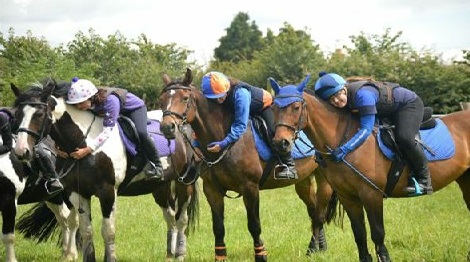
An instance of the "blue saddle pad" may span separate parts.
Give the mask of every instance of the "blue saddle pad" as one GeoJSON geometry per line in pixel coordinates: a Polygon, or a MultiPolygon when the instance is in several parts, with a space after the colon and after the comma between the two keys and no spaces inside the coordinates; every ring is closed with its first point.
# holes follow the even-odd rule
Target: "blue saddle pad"
{"type": "MultiPolygon", "coordinates": [[[[309,157],[313,156],[315,153],[314,147],[303,131],[301,131],[298,138],[296,140],[292,152],[291,152],[293,159],[297,159],[309,157]]],[[[266,162],[272,158],[273,154],[271,150],[266,143],[257,132],[254,127],[250,124],[252,132],[256,147],[260,157],[266,162]]]]}
{"type": "MultiPolygon", "coordinates": [[[[160,122],[150,118],[147,122],[147,129],[149,134],[152,138],[159,152],[160,157],[167,156],[175,151],[175,139],[171,139],[169,144],[168,141],[160,132],[160,122]]],[[[133,156],[137,154],[136,144],[128,138],[124,133],[119,124],[118,126],[121,137],[126,148],[129,154],[133,156]]]]}
{"type": "MultiPolygon", "coordinates": [[[[423,144],[427,146],[423,148],[426,156],[429,161],[434,161],[447,159],[452,157],[455,153],[455,147],[454,142],[450,133],[447,127],[441,119],[436,119],[437,124],[434,128],[425,130],[421,130],[419,131],[423,144]]],[[[391,160],[395,160],[395,153],[389,148],[384,144],[380,137],[380,133],[377,135],[379,147],[384,155],[391,160]]]]}

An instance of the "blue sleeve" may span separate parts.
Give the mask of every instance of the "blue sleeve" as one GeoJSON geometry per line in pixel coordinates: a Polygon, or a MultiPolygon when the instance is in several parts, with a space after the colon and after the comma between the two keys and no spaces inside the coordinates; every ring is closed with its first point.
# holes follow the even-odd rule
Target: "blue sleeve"
{"type": "Polygon", "coordinates": [[[354,150],[362,144],[372,132],[373,126],[374,128],[375,118],[375,114],[371,114],[367,115],[362,115],[360,118],[360,127],[357,133],[348,141],[341,147],[346,150],[343,150],[348,153],[354,150]]]}
{"type": "Polygon", "coordinates": [[[249,118],[249,114],[251,101],[251,93],[247,89],[243,88],[239,88],[235,91],[234,98],[234,120],[231,126],[230,132],[227,135],[224,140],[229,143],[233,143],[237,141],[242,135],[246,131],[249,118]]]}

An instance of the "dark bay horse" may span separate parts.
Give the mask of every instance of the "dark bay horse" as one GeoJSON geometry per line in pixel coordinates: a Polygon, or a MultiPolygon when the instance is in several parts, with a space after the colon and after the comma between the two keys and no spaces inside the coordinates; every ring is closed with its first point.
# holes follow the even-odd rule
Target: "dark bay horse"
{"type": "MultiPolygon", "coordinates": [[[[99,199],[102,216],[102,227],[101,231],[105,246],[105,261],[116,261],[115,244],[115,214],[117,206],[117,195],[132,196],[152,193],[156,203],[161,207],[168,227],[167,238],[167,257],[183,260],[186,254],[186,229],[194,223],[197,215],[197,207],[198,201],[196,184],[179,182],[178,177],[196,172],[192,162],[192,151],[188,149],[179,132],[175,139],[175,149],[168,156],[162,157],[165,178],[163,182],[151,181],[143,181],[144,174],[139,173],[143,168],[133,166],[134,162],[129,159],[118,129],[116,128],[105,143],[95,152],[80,160],[75,160],[68,158],[58,158],[57,165],[61,181],[65,188],[65,192],[73,206],[70,211],[77,224],[82,240],[83,261],[95,261],[95,255],[92,232],[91,215],[91,197],[95,196],[99,199]],[[134,174],[129,178],[130,172],[134,174]]],[[[66,84],[58,84],[52,80],[43,82],[44,89],[41,93],[34,95],[28,95],[14,86],[13,91],[17,95],[18,105],[16,112],[16,119],[20,124],[19,128],[18,141],[15,148],[15,152],[18,157],[30,160],[34,152],[34,145],[48,133],[55,142],[55,145],[68,153],[72,152],[75,148],[85,146],[90,139],[94,139],[102,130],[102,118],[85,111],[81,111],[70,105],[66,105],[64,96],[68,88],[66,84]],[[44,94],[51,88],[55,91],[52,95],[44,94]],[[48,96],[47,101],[37,100],[42,96],[48,96]]]]}
{"type": "Polygon", "coordinates": [[[298,179],[286,180],[274,180],[272,169],[265,183],[261,182],[264,168],[267,163],[261,159],[257,151],[250,126],[240,139],[225,151],[218,154],[209,153],[206,149],[208,143],[223,139],[231,124],[231,114],[219,104],[209,102],[203,95],[201,91],[192,84],[192,71],[187,69],[184,79],[172,79],[164,73],[163,80],[166,86],[160,97],[160,104],[164,110],[164,115],[161,126],[161,130],[167,138],[173,138],[181,126],[189,122],[200,143],[202,152],[202,164],[200,168],[203,172],[203,190],[211,208],[213,227],[213,231],[215,238],[215,261],[223,261],[228,257],[224,240],[225,233],[224,220],[224,199],[227,195],[227,191],[233,191],[242,196],[248,217],[248,229],[253,239],[254,245],[255,261],[267,261],[267,253],[261,238],[261,226],[259,214],[259,190],[279,188],[294,185],[299,198],[304,202],[311,220],[313,233],[307,253],[326,249],[326,241],[323,229],[324,222],[329,221],[334,217],[335,211],[336,201],[331,188],[318,171],[314,156],[303,158],[295,161],[298,172],[298,179]]]}
{"type": "MultiPolygon", "coordinates": [[[[359,127],[359,121],[346,111],[339,109],[320,99],[309,90],[304,91],[304,87],[295,89],[291,86],[281,87],[272,79],[271,84],[277,95],[275,100],[281,105],[275,107],[277,127],[274,142],[280,150],[291,151],[294,133],[300,130],[304,131],[312,142],[317,150],[323,152],[326,162],[325,177],[339,195],[340,201],[346,211],[351,223],[360,261],[373,261],[368,251],[364,212],[366,212],[377,256],[379,261],[391,261],[390,257],[384,242],[385,233],[383,211],[383,200],[386,196],[387,175],[393,163],[381,151],[378,145],[378,139],[376,134],[372,135],[358,148],[347,155],[344,162],[335,162],[329,158],[329,148],[337,148],[343,141],[351,137],[359,127]],[[283,98],[297,97],[297,101],[284,103],[283,98]]],[[[433,189],[437,191],[456,181],[460,188],[468,209],[470,210],[470,111],[460,111],[441,117],[442,122],[448,128],[450,140],[443,143],[455,144],[455,153],[447,158],[429,162],[433,189]]],[[[387,197],[407,197],[407,193],[402,189],[408,185],[408,176],[409,170],[405,167],[404,171],[393,190],[387,197]]],[[[444,136],[439,136],[436,141],[444,140],[444,136]]]]}

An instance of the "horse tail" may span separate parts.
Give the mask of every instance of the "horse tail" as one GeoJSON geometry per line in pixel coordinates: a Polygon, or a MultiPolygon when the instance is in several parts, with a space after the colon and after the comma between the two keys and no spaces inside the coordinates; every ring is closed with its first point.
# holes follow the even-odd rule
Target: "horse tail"
{"type": "Polygon", "coordinates": [[[48,208],[45,202],[39,202],[33,206],[20,217],[16,225],[16,229],[26,238],[35,240],[38,242],[36,243],[45,242],[53,237],[55,231],[58,227],[58,223],[53,212],[48,208]]]}
{"type": "Polygon", "coordinates": [[[339,201],[338,201],[339,199],[337,194],[336,191],[333,191],[329,202],[327,207],[326,216],[325,214],[326,221],[328,224],[335,219],[337,215],[336,210],[337,212],[337,206],[339,201]]]}
{"type": "MultiPolygon", "coordinates": [[[[185,233],[186,233],[188,236],[190,232],[194,232],[197,224],[198,224],[199,220],[199,192],[198,182],[197,180],[192,184],[193,188],[190,202],[187,210],[188,214],[188,225],[187,229],[185,233]]],[[[189,170],[190,177],[192,177],[196,175],[197,170],[197,166],[193,164],[191,164],[190,171],[189,170]]]]}

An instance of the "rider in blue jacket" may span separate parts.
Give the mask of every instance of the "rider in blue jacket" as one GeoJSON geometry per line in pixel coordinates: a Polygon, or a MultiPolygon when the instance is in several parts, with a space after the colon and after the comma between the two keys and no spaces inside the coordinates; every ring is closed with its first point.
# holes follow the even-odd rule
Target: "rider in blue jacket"
{"type": "MultiPolygon", "coordinates": [[[[272,105],[273,99],[272,95],[267,91],[258,87],[253,86],[234,78],[230,78],[219,72],[213,71],[203,75],[201,86],[202,90],[205,97],[217,103],[222,104],[228,108],[233,109],[234,115],[234,119],[229,132],[223,140],[210,143],[207,147],[208,152],[219,152],[230,144],[236,142],[243,134],[247,130],[249,115],[259,115],[266,121],[270,132],[274,135],[274,116],[270,106],[272,105]]],[[[274,177],[281,179],[297,179],[297,173],[294,161],[290,153],[288,154],[278,155],[282,164],[276,167],[277,174],[274,177]]]]}
{"type": "Polygon", "coordinates": [[[404,189],[411,194],[416,193],[419,187],[420,191],[431,195],[433,191],[430,175],[427,163],[427,159],[421,146],[415,142],[415,136],[418,132],[423,118],[424,110],[423,101],[416,93],[397,84],[393,83],[375,81],[371,79],[357,79],[348,82],[342,77],[334,73],[329,73],[321,72],[315,86],[315,93],[324,100],[328,101],[334,106],[340,108],[344,108],[359,115],[360,127],[353,137],[344,144],[333,150],[332,157],[337,161],[341,161],[349,153],[354,150],[362,144],[372,132],[376,120],[376,116],[380,118],[385,117],[391,120],[395,127],[394,131],[397,144],[401,152],[408,163],[413,177],[419,186],[416,187],[414,181],[410,179],[409,186],[404,189]]]}

